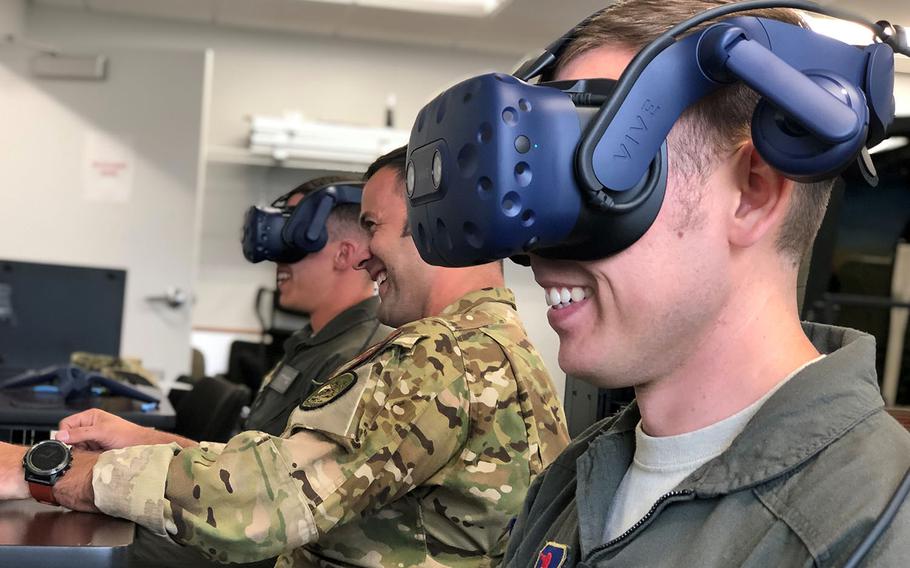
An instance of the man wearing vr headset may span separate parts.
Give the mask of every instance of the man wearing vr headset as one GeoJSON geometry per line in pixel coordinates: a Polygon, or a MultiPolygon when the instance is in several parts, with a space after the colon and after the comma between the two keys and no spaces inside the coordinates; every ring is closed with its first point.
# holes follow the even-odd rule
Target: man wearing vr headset
{"type": "MultiPolygon", "coordinates": [[[[276,436],[283,432],[293,409],[327,378],[333,370],[391,332],[391,328],[381,324],[375,315],[380,301],[375,295],[373,282],[356,268],[368,248],[368,237],[359,225],[360,204],[335,201],[325,220],[315,214],[307,216],[303,224],[326,230],[326,242],[307,248],[319,250],[301,250],[293,246],[282,246],[269,260],[276,261],[276,279],[282,307],[310,314],[310,324],[286,340],[283,359],[266,377],[250,409],[250,413],[244,424],[245,430],[257,430],[276,436]]],[[[326,176],[303,183],[271,204],[279,210],[270,214],[290,215],[285,225],[295,222],[293,212],[302,201],[312,202],[322,200],[327,189],[337,186],[351,186],[359,193],[360,182],[339,176],[326,176]]],[[[259,256],[246,252],[250,262],[259,262],[259,256]]],[[[246,226],[245,233],[250,238],[256,227],[246,226]]],[[[258,211],[251,211],[247,219],[248,226],[258,211]]]]}
{"type": "MultiPolygon", "coordinates": [[[[72,466],[52,488],[52,497],[74,510],[95,510],[130,519],[181,544],[190,545],[219,561],[248,562],[281,554],[277,566],[487,566],[504,553],[507,524],[519,510],[531,480],[549,464],[568,443],[564,414],[543,362],[529,341],[518,317],[511,292],[502,288],[501,267],[495,264],[464,269],[439,268],[422,263],[408,232],[404,196],[404,152],[404,148],[380,159],[370,168],[364,192],[362,223],[370,232],[370,250],[360,264],[380,286],[380,320],[400,326],[385,340],[345,364],[293,410],[281,438],[256,431],[242,433],[223,445],[158,438],[162,443],[108,451],[100,455],[75,451],[72,466]]],[[[0,467],[0,498],[25,498],[29,495],[21,476],[0,467]]],[[[21,448],[0,444],[0,451],[21,461],[21,448]]]]}
{"type": "MultiPolygon", "coordinates": [[[[603,388],[635,387],[636,401],[619,415],[597,424],[573,443],[533,486],[512,534],[505,564],[510,567],[627,566],[843,566],[865,536],[878,533],[867,565],[904,566],[910,553],[910,505],[906,505],[885,533],[872,529],[910,465],[910,436],[884,412],[875,376],[873,338],[857,331],[799,323],[796,291],[798,268],[822,220],[833,181],[800,184],[787,179],[758,153],[750,135],[750,121],[758,96],[742,83],[722,89],[692,105],[674,124],[667,140],[669,167],[665,198],[653,224],[632,246],[599,260],[569,260],[532,255],[533,272],[553,304],[548,318],[560,337],[560,367],[603,388]],[[583,290],[568,302],[560,290],[583,290]]],[[[676,23],[727,2],[698,0],[629,0],[613,5],[581,25],[555,62],[555,79],[618,78],[639,50],[676,23]]],[[[800,20],[793,11],[778,9],[748,13],[795,24],[800,20]]]]}

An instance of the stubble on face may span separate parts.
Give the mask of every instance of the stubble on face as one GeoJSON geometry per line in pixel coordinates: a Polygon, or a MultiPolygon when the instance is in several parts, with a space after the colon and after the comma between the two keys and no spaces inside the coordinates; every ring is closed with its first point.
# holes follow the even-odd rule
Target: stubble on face
{"type": "Polygon", "coordinates": [[[365,265],[374,279],[385,280],[379,287],[380,296],[379,319],[387,325],[397,327],[422,318],[429,290],[428,273],[433,269],[422,261],[407,228],[407,211],[404,199],[403,183],[392,168],[383,168],[370,178],[364,189],[362,208],[362,222],[371,231],[370,250],[372,257],[365,265]]]}

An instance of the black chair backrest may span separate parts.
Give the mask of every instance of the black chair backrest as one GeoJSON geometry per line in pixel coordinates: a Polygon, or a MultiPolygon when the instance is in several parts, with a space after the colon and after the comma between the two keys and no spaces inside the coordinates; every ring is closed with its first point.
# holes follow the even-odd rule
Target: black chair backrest
{"type": "Polygon", "coordinates": [[[233,383],[220,377],[205,377],[196,382],[192,390],[182,397],[176,412],[176,433],[196,441],[226,442],[238,426],[242,408],[250,402],[250,391],[245,385],[233,383]]]}

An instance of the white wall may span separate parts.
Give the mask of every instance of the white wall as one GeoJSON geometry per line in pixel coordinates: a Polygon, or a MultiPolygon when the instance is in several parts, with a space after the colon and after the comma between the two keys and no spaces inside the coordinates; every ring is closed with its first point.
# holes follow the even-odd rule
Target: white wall
{"type": "Polygon", "coordinates": [[[291,109],[299,109],[309,116],[325,120],[378,126],[383,124],[385,101],[388,93],[396,93],[398,100],[397,125],[408,128],[424,103],[441,90],[460,79],[488,70],[510,69],[516,63],[513,58],[448,49],[340,39],[328,37],[224,28],[209,25],[100,14],[31,4],[27,16],[28,35],[34,40],[53,41],[75,45],[86,43],[195,49],[212,48],[216,54],[211,115],[210,144],[244,146],[247,127],[244,118],[251,113],[279,113],[291,109]]]}
{"type": "MultiPolygon", "coordinates": [[[[96,44],[141,47],[211,48],[215,51],[208,143],[212,146],[246,146],[247,116],[255,113],[276,114],[295,109],[314,119],[378,126],[383,124],[387,94],[397,95],[396,126],[408,128],[422,105],[444,88],[469,76],[492,70],[510,70],[516,62],[512,57],[437,48],[222,28],[208,25],[108,15],[30,4],[26,19],[29,39],[72,46],[96,44]]],[[[219,328],[241,333],[258,328],[252,306],[257,287],[274,285],[273,267],[268,263],[250,265],[243,260],[240,250],[240,226],[245,209],[255,203],[263,203],[321,172],[235,165],[209,162],[201,227],[200,257],[193,322],[196,328],[219,328]]],[[[541,351],[562,395],[564,376],[558,369],[556,336],[547,323],[543,294],[533,281],[527,268],[507,268],[508,284],[517,292],[520,310],[532,339],[541,351]]],[[[213,343],[210,336],[200,332],[200,345],[213,343]]],[[[209,369],[223,368],[223,361],[208,361],[209,369]]]]}
{"type": "Polygon", "coordinates": [[[0,257],[28,261],[128,269],[121,348],[122,354],[141,358],[146,366],[169,382],[189,368],[190,309],[171,310],[146,298],[163,294],[168,286],[191,289],[197,252],[195,226],[202,141],[204,75],[208,61],[204,52],[107,48],[111,71],[106,81],[34,79],[27,67],[34,52],[17,46],[0,48],[0,148],[0,257]],[[115,159],[133,173],[118,196],[100,198],[90,192],[96,183],[83,173],[90,163],[115,159]],[[132,149],[132,155],[93,150],[92,139],[101,136],[112,137],[132,149]]]}
{"type": "Polygon", "coordinates": [[[18,36],[21,32],[24,26],[25,16],[25,4],[24,0],[0,0],[0,37],[8,35],[18,36]]]}

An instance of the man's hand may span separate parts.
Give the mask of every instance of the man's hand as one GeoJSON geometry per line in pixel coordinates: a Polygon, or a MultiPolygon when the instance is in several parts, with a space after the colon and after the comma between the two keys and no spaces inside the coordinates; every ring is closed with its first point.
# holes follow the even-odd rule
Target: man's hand
{"type": "MultiPolygon", "coordinates": [[[[92,472],[99,455],[95,453],[74,451],[72,465],[54,485],[53,492],[55,499],[62,505],[74,510],[96,512],[92,482],[92,472]]],[[[24,478],[24,471],[22,465],[23,458],[28,448],[4,443],[0,443],[0,500],[29,499],[31,495],[27,483],[24,478]]]]}
{"type": "Polygon", "coordinates": [[[141,445],[165,444],[175,442],[184,447],[195,443],[184,438],[137,425],[124,419],[98,409],[91,409],[68,417],[61,421],[56,439],[80,449],[95,451],[103,451],[141,445]]]}
{"type": "Polygon", "coordinates": [[[73,460],[70,468],[57,481],[53,488],[53,496],[59,504],[76,511],[97,512],[94,502],[94,495],[92,482],[93,468],[98,459],[98,453],[80,451],[76,450],[73,454],[73,460]]]}
{"type": "Polygon", "coordinates": [[[4,443],[0,443],[0,500],[30,499],[28,486],[24,479],[24,473],[22,462],[28,448],[4,443]]]}

